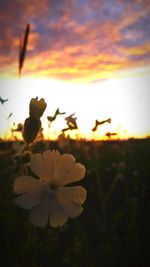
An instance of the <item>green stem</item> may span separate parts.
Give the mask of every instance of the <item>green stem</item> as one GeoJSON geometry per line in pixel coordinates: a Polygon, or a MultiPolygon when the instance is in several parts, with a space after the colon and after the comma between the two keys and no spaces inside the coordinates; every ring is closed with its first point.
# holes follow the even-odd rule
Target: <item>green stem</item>
{"type": "Polygon", "coordinates": [[[102,184],[100,173],[98,165],[96,165],[96,178],[98,191],[98,195],[100,199],[101,203],[101,207],[102,219],[102,225],[103,233],[106,233],[106,207],[104,199],[103,185],[102,184]]]}
{"type": "Polygon", "coordinates": [[[118,177],[116,176],[109,188],[104,197],[104,203],[107,203],[115,189],[118,182],[118,177]]]}

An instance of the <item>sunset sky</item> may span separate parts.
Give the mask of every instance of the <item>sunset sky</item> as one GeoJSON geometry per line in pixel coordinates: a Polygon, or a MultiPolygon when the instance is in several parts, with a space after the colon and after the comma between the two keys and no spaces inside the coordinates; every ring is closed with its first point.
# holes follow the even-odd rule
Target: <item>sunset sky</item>
{"type": "MultiPolygon", "coordinates": [[[[29,113],[28,107],[31,97],[43,97],[48,104],[42,120],[46,136],[47,116],[52,116],[57,108],[66,112],[66,117],[75,111],[81,137],[92,138],[102,138],[106,132],[117,132],[121,138],[134,137],[144,137],[150,134],[150,54],[150,0],[144,0],[39,0],[26,1],[20,0],[6,0],[0,2],[0,96],[9,100],[5,103],[0,105],[0,137],[6,135],[6,129],[12,126],[14,122],[23,122],[29,113]],[[23,38],[27,22],[30,26],[29,41],[21,78],[18,77],[18,62],[20,38],[23,38]],[[95,123],[95,119],[103,120],[111,117],[112,123],[99,127],[97,133],[92,133],[91,129],[95,123]],[[13,113],[8,123],[7,117],[12,112],[13,113]]],[[[52,126],[51,136],[58,134],[65,125],[64,116],[59,116],[52,126]]]]}

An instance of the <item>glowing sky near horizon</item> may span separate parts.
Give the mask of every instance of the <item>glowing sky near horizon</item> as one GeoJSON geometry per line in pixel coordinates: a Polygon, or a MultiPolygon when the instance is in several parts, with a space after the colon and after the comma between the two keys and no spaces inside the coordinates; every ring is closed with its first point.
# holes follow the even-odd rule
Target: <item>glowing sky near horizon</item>
{"type": "MultiPolygon", "coordinates": [[[[19,123],[24,121],[29,115],[29,103],[31,98],[34,97],[44,98],[47,104],[47,107],[42,118],[42,124],[45,129],[45,136],[48,129],[47,124],[47,116],[52,116],[57,108],[59,108],[61,112],[66,112],[66,114],[59,116],[53,124],[50,132],[51,138],[55,138],[66,125],[64,118],[72,113],[76,112],[77,122],[80,132],[81,137],[90,139],[92,138],[99,139],[103,138],[106,132],[118,132],[120,138],[137,137],[144,137],[150,134],[150,121],[149,117],[150,111],[150,104],[149,106],[150,96],[149,88],[150,80],[150,76],[144,76],[142,77],[126,78],[104,81],[100,83],[86,84],[72,84],[60,81],[45,79],[41,80],[33,79],[29,80],[25,79],[11,80],[6,80],[0,81],[1,91],[2,98],[7,98],[10,100],[0,107],[1,112],[0,135],[4,137],[5,130],[7,126],[7,121],[6,119],[11,112],[14,112],[9,121],[9,126],[13,126],[13,122],[19,123]],[[99,127],[97,133],[93,134],[91,130],[94,127],[95,119],[102,120],[107,119],[112,118],[112,123],[99,127]]],[[[75,129],[70,136],[74,137],[77,132],[75,129]]]]}
{"type": "MultiPolygon", "coordinates": [[[[143,136],[150,135],[150,121],[149,117],[150,111],[149,105],[150,99],[149,87],[150,81],[150,0],[144,0],[42,0],[25,0],[6,0],[0,2],[0,96],[9,100],[5,105],[0,105],[0,137],[7,125],[6,118],[10,112],[14,112],[10,120],[10,125],[14,122],[22,122],[28,115],[28,107],[30,99],[37,96],[44,97],[48,105],[42,120],[46,128],[46,115],[52,115],[58,107],[68,114],[76,112],[78,125],[83,136],[91,137],[91,131],[95,119],[103,120],[112,117],[112,124],[103,126],[98,134],[102,135],[108,131],[118,131],[123,136],[143,136]],[[31,28],[26,56],[21,79],[18,78],[18,57],[20,37],[23,37],[26,23],[30,23],[31,28]]],[[[60,117],[55,123],[52,132],[58,131],[65,126],[64,117],[60,117]]]]}

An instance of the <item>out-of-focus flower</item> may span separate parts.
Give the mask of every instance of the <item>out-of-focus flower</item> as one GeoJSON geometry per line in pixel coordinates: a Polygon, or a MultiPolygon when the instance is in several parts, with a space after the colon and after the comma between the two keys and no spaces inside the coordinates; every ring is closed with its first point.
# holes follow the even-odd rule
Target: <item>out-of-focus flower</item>
{"type": "Polygon", "coordinates": [[[37,119],[30,117],[26,119],[24,123],[23,132],[22,134],[24,139],[27,144],[28,144],[34,141],[34,140],[38,134],[39,131],[41,127],[41,123],[40,119],[37,119]]]}
{"type": "Polygon", "coordinates": [[[43,114],[46,108],[47,104],[46,104],[44,99],[42,97],[39,101],[38,98],[32,98],[30,102],[29,108],[29,112],[30,116],[25,120],[23,128],[23,132],[22,134],[25,141],[28,144],[34,141],[34,140],[38,134],[40,129],[41,129],[41,123],[40,118],[43,114]]]}
{"type": "Polygon", "coordinates": [[[54,115],[52,116],[47,116],[47,119],[50,123],[55,120],[58,115],[63,115],[67,112],[61,112],[60,113],[59,108],[57,108],[54,115]]]}
{"type": "Polygon", "coordinates": [[[118,172],[116,176],[117,179],[123,181],[124,179],[124,178],[123,174],[118,172]]]}
{"type": "Polygon", "coordinates": [[[126,167],[126,163],[123,161],[121,161],[119,162],[117,167],[119,171],[124,171],[126,167]]]}
{"type": "Polygon", "coordinates": [[[32,98],[30,102],[29,109],[29,113],[31,118],[33,118],[40,119],[40,118],[43,114],[47,106],[47,105],[44,99],[42,97],[39,101],[38,98],[32,98]]]}
{"type": "Polygon", "coordinates": [[[95,125],[92,129],[92,131],[96,131],[99,125],[102,125],[106,123],[111,123],[111,118],[101,121],[95,120],[95,125]]]}
{"type": "Polygon", "coordinates": [[[60,149],[67,149],[68,146],[69,148],[70,141],[70,137],[69,136],[65,136],[64,132],[63,132],[58,136],[58,140],[56,141],[58,141],[58,145],[60,149]]]}
{"type": "Polygon", "coordinates": [[[113,162],[112,165],[113,168],[116,168],[117,167],[117,163],[115,162],[113,162]]]}
{"type": "Polygon", "coordinates": [[[106,137],[111,138],[113,136],[117,136],[117,133],[113,132],[107,132],[105,135],[106,137]]]}
{"type": "Polygon", "coordinates": [[[62,132],[64,132],[68,130],[71,130],[78,129],[78,127],[76,121],[77,117],[73,118],[75,117],[73,117],[75,113],[72,114],[65,118],[66,122],[68,126],[67,128],[62,129],[62,132]]]}
{"type": "Polygon", "coordinates": [[[85,169],[84,165],[75,162],[75,158],[70,154],[64,154],[60,155],[59,151],[52,151],[49,150],[42,153],[44,154],[37,153],[32,156],[30,165],[31,169],[39,178],[39,179],[32,178],[31,176],[24,176],[18,177],[15,181],[14,188],[14,192],[19,195],[16,200],[16,204],[21,207],[27,209],[31,209],[31,220],[34,225],[38,227],[42,227],[46,226],[48,222],[53,227],[57,227],[62,225],[66,222],[69,217],[73,218],[81,214],[83,210],[82,204],[83,204],[86,198],[87,193],[85,188],[81,186],[65,187],[67,184],[81,180],[85,175],[85,169]]]}
{"type": "Polygon", "coordinates": [[[22,132],[23,128],[23,127],[22,123],[18,123],[17,127],[16,128],[12,128],[11,130],[12,134],[14,132],[22,132]]]}

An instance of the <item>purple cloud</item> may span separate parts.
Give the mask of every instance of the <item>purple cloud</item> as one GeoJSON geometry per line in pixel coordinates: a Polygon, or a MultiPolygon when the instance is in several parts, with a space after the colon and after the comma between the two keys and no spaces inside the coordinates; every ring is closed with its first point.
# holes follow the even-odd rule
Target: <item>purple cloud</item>
{"type": "Polygon", "coordinates": [[[143,66],[149,64],[150,60],[148,48],[150,41],[150,4],[145,0],[141,1],[135,0],[136,1],[111,0],[107,1],[103,0],[42,0],[28,0],[24,1],[14,0],[6,0],[0,2],[0,47],[1,69],[10,70],[10,65],[14,66],[14,62],[17,62],[18,58],[19,41],[24,31],[26,24],[30,22],[31,30],[29,38],[29,45],[27,55],[30,60],[30,66],[26,61],[26,72],[36,74],[37,70],[40,74],[40,67],[45,75],[64,78],[77,77],[84,77],[96,75],[98,81],[100,70],[106,71],[136,67],[142,62],[143,66]]]}

